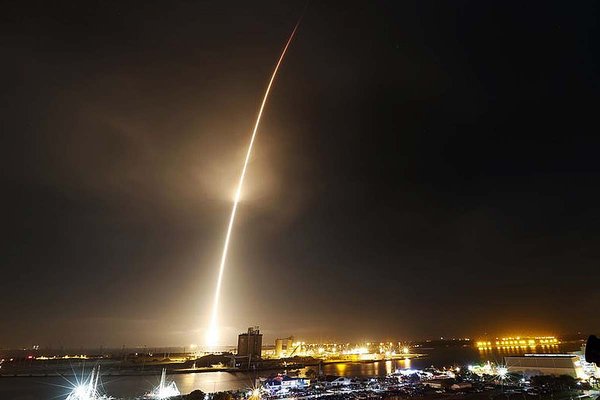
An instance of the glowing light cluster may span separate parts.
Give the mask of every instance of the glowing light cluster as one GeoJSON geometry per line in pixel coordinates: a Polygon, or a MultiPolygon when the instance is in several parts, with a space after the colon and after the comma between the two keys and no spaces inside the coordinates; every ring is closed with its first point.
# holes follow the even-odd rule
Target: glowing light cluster
{"type": "Polygon", "coordinates": [[[494,364],[489,361],[481,365],[468,365],[468,371],[479,376],[488,375],[495,376],[501,380],[507,378],[509,370],[505,365],[494,364]]]}
{"type": "Polygon", "coordinates": [[[249,399],[254,400],[258,400],[262,398],[261,393],[261,389],[259,388],[255,388],[249,392],[249,399]]]}
{"type": "Polygon", "coordinates": [[[500,377],[502,379],[506,378],[506,377],[508,373],[508,369],[504,366],[500,366],[496,368],[496,372],[499,378],[500,377]]]}
{"type": "Polygon", "coordinates": [[[174,381],[172,381],[167,384],[166,381],[166,369],[163,368],[159,385],[150,392],[146,397],[153,399],[167,399],[171,397],[178,396],[181,394],[177,387],[174,381]]]}
{"type": "MultiPolygon", "coordinates": [[[[35,356],[32,358],[39,360],[46,360],[65,359],[81,359],[86,360],[84,359],[89,359],[90,357],[86,355],[66,355],[62,356],[35,356]]],[[[98,358],[100,357],[96,357],[94,358],[98,358]]]]}
{"type": "Polygon", "coordinates": [[[99,392],[98,388],[100,372],[100,368],[95,366],[87,379],[82,382],[76,383],[71,391],[65,400],[108,400],[113,398],[102,394],[99,392]]]}
{"type": "Polygon", "coordinates": [[[364,354],[368,354],[369,352],[368,348],[366,347],[355,347],[355,348],[348,350],[342,352],[342,354],[347,355],[353,355],[358,354],[356,355],[364,354]]]}
{"type": "Polygon", "coordinates": [[[330,360],[368,360],[366,359],[378,360],[402,358],[407,358],[413,356],[412,348],[402,342],[365,342],[353,344],[349,343],[308,343],[300,341],[289,342],[286,349],[281,346],[281,350],[276,349],[263,352],[263,357],[270,358],[286,358],[297,355],[330,360]]]}
{"type": "Polygon", "coordinates": [[[553,336],[544,336],[542,337],[525,337],[523,338],[519,337],[497,338],[494,342],[490,341],[477,341],[476,344],[479,350],[490,350],[495,347],[499,349],[522,348],[541,346],[555,346],[561,343],[553,336]]]}

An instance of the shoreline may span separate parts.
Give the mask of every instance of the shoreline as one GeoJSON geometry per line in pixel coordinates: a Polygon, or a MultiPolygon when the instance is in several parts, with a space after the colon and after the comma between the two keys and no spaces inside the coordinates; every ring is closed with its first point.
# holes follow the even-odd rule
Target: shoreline
{"type": "MultiPolygon", "coordinates": [[[[102,376],[111,377],[150,376],[156,376],[161,374],[163,368],[156,368],[163,366],[167,369],[167,375],[184,374],[191,374],[217,372],[238,373],[247,373],[263,371],[274,371],[302,369],[308,367],[315,367],[321,365],[348,364],[370,364],[374,363],[400,360],[408,358],[413,359],[426,357],[426,354],[411,354],[409,357],[375,360],[357,360],[353,361],[337,359],[338,360],[320,360],[320,362],[306,362],[302,363],[276,366],[268,366],[263,368],[247,369],[233,368],[229,367],[225,368],[214,368],[210,367],[202,368],[181,368],[169,369],[168,366],[174,364],[155,364],[146,367],[152,368],[145,371],[137,371],[133,369],[126,370],[122,372],[111,372],[103,373],[102,376]]],[[[66,377],[78,376],[70,371],[64,374],[57,372],[34,373],[36,372],[26,373],[4,374],[0,372],[0,379],[5,378],[43,378],[66,377]]]]}

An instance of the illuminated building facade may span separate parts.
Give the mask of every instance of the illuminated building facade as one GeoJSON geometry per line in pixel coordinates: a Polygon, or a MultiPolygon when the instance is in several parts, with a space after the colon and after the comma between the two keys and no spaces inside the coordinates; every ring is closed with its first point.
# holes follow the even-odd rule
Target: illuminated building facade
{"type": "Polygon", "coordinates": [[[564,375],[568,375],[577,378],[584,378],[578,355],[568,354],[527,354],[523,356],[510,356],[504,357],[505,363],[508,371],[522,374],[527,377],[538,375],[553,375],[557,376],[564,375]]]}
{"type": "Polygon", "coordinates": [[[247,332],[239,335],[238,337],[237,356],[246,356],[252,358],[261,358],[262,340],[262,335],[259,330],[259,326],[249,327],[247,332]]]}
{"type": "Polygon", "coordinates": [[[556,346],[560,343],[557,338],[550,336],[545,336],[541,337],[518,337],[496,338],[495,340],[483,341],[476,341],[476,347],[480,350],[492,350],[493,348],[500,349],[523,349],[541,347],[547,347],[556,346]]]}

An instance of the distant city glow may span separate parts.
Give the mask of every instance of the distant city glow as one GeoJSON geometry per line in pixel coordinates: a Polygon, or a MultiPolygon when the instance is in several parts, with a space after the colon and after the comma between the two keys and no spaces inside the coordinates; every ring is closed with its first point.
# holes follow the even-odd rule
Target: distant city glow
{"type": "Polygon", "coordinates": [[[401,342],[383,342],[341,343],[307,343],[303,341],[294,341],[293,337],[283,339],[277,339],[275,348],[271,349],[264,349],[262,356],[264,358],[286,358],[294,356],[311,357],[326,360],[340,360],[354,361],[383,360],[402,359],[407,360],[413,357],[418,357],[420,354],[412,352],[412,348],[401,342]],[[279,346],[276,345],[279,340],[279,346]]]}
{"type": "Polygon", "coordinates": [[[497,338],[493,341],[477,341],[476,345],[479,350],[491,350],[494,348],[500,349],[523,348],[541,346],[541,347],[554,346],[561,344],[555,336],[540,336],[538,337],[517,337],[497,338]]]}
{"type": "Polygon", "coordinates": [[[37,356],[31,357],[37,360],[44,360],[65,359],[87,359],[91,358],[87,355],[66,355],[62,356],[37,356]]]}
{"type": "Polygon", "coordinates": [[[355,347],[355,348],[345,351],[342,352],[342,354],[352,355],[353,354],[368,354],[369,352],[368,348],[366,347],[355,347]]]}

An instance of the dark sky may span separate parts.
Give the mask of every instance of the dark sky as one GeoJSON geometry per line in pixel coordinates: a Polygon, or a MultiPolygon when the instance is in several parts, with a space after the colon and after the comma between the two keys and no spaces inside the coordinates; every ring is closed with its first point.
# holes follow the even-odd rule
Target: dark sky
{"type": "MultiPolygon", "coordinates": [[[[519,333],[599,332],[600,186],[599,181],[600,29],[598,3],[590,1],[416,1],[312,2],[284,63],[264,115],[237,220],[223,286],[223,342],[234,343],[236,333],[260,324],[268,340],[292,334],[304,339],[389,339],[519,333]]],[[[1,10],[1,155],[2,215],[0,309],[0,348],[35,344],[58,346],[184,345],[202,342],[233,193],[262,93],[279,53],[305,3],[274,1],[210,2],[9,2],[1,10]]]]}

